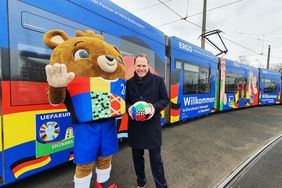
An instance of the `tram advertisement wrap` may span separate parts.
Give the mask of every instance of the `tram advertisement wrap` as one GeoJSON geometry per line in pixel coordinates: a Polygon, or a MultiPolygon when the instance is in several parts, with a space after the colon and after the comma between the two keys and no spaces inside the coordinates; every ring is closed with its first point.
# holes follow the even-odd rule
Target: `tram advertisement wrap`
{"type": "Polygon", "coordinates": [[[184,106],[181,109],[182,113],[181,114],[181,118],[182,120],[200,115],[207,113],[212,113],[213,111],[215,97],[202,97],[198,96],[200,97],[185,97],[183,98],[183,102],[184,106]]]}
{"type": "Polygon", "coordinates": [[[73,133],[73,128],[71,124],[71,120],[70,113],[68,112],[58,112],[60,113],[56,113],[40,114],[36,115],[36,156],[37,158],[45,155],[50,154],[67,149],[73,147],[74,140],[73,133]]]}

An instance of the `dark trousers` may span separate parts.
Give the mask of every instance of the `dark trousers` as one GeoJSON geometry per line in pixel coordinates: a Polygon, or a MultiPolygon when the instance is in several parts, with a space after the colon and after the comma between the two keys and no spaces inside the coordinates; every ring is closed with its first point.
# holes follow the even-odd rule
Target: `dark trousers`
{"type": "MultiPolygon", "coordinates": [[[[159,188],[167,188],[167,183],[164,172],[163,162],[161,156],[161,147],[157,147],[159,148],[149,149],[149,153],[151,169],[155,183],[156,187],[159,188]]],[[[135,171],[137,178],[137,182],[138,186],[144,186],[146,183],[145,171],[144,156],[144,149],[136,149],[132,148],[132,153],[135,171]]]]}

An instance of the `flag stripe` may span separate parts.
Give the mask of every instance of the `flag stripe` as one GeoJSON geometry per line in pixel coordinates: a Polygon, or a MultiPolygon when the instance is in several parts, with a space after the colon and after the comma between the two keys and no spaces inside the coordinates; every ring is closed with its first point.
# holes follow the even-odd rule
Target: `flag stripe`
{"type": "Polygon", "coordinates": [[[14,174],[15,177],[17,178],[21,175],[27,172],[41,167],[44,166],[50,162],[51,160],[50,156],[48,154],[48,156],[40,158],[40,160],[35,160],[27,162],[24,163],[19,165],[12,170],[14,174]]]}

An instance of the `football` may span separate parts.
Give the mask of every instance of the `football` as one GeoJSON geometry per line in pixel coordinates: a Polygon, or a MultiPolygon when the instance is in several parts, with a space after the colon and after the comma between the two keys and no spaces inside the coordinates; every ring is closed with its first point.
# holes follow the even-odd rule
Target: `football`
{"type": "Polygon", "coordinates": [[[133,105],[131,109],[131,114],[132,118],[136,120],[137,121],[144,121],[148,120],[149,116],[150,118],[150,114],[152,111],[152,106],[148,103],[144,101],[139,101],[134,104],[133,105]]]}

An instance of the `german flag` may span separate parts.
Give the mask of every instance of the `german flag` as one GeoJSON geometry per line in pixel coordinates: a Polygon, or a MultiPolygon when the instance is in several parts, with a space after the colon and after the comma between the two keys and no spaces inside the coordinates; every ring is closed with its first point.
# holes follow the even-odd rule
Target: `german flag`
{"type": "Polygon", "coordinates": [[[27,158],[17,161],[11,165],[10,166],[11,170],[16,178],[17,178],[23,174],[32,170],[37,169],[46,165],[51,161],[51,159],[50,155],[47,155],[39,158],[31,157],[27,158]]]}
{"type": "Polygon", "coordinates": [[[74,154],[75,153],[71,152],[69,157],[69,161],[73,160],[74,158],[74,154]]]}
{"type": "Polygon", "coordinates": [[[177,122],[180,120],[180,106],[181,108],[180,104],[176,104],[172,102],[170,103],[171,105],[170,114],[171,114],[170,118],[170,122],[172,123],[177,122]]]}
{"type": "Polygon", "coordinates": [[[179,84],[180,83],[176,83],[171,85],[171,101],[170,99],[171,105],[170,114],[171,114],[170,118],[170,122],[172,123],[174,122],[178,122],[180,118],[180,110],[181,104],[177,103],[178,101],[179,84]]]}

